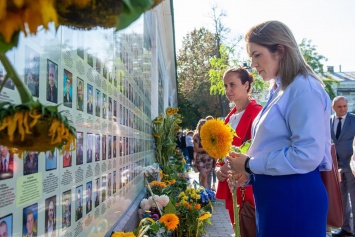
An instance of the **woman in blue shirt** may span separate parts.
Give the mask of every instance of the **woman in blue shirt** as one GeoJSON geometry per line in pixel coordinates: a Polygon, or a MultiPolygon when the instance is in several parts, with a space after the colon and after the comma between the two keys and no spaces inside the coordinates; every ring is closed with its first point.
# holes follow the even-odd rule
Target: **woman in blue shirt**
{"type": "Polygon", "coordinates": [[[252,61],[252,67],[256,69],[265,81],[271,81],[272,87],[268,101],[253,123],[253,141],[249,150],[248,155],[232,153],[228,159],[232,170],[238,173],[237,184],[241,186],[249,181],[253,186],[256,208],[257,237],[263,237],[287,236],[292,237],[320,237],[326,235],[326,224],[328,205],[328,197],[319,171],[331,169],[331,161],[330,146],[331,142],[329,121],[331,108],[330,98],[324,89],[322,81],[305,61],[299,49],[296,41],[290,29],[282,23],[277,21],[267,21],[251,28],[245,36],[248,53],[252,61]]]}

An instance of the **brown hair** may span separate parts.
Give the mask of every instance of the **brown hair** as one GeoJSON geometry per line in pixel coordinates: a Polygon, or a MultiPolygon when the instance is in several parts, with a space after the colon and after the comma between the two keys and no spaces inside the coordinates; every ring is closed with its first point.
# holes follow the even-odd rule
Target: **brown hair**
{"type": "Polygon", "coordinates": [[[243,85],[247,82],[249,82],[249,86],[247,90],[248,94],[251,95],[252,86],[251,86],[254,81],[254,77],[253,76],[248,70],[243,67],[238,67],[240,68],[230,68],[226,70],[223,76],[224,79],[227,74],[233,73],[237,74],[239,79],[241,80],[242,85],[243,85]]]}
{"type": "Polygon", "coordinates": [[[249,30],[245,36],[246,43],[254,43],[265,47],[272,53],[279,51],[281,51],[283,47],[282,58],[280,61],[280,69],[277,76],[280,76],[281,82],[281,88],[284,89],[293,82],[293,81],[298,74],[301,74],[305,76],[308,74],[312,75],[315,78],[323,85],[322,80],[315,74],[313,70],[306,62],[291,31],[286,25],[281,22],[277,21],[267,21],[254,26],[249,30]]]}

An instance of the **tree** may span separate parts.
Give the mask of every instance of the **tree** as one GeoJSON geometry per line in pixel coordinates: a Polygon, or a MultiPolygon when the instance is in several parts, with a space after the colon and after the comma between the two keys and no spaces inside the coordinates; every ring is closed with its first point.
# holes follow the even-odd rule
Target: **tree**
{"type": "Polygon", "coordinates": [[[211,67],[209,61],[212,57],[216,55],[215,46],[215,35],[204,27],[199,29],[195,29],[190,33],[186,35],[183,39],[182,47],[179,51],[177,58],[178,90],[179,112],[183,117],[183,123],[180,125],[185,128],[195,129],[197,123],[199,119],[204,118],[208,115],[218,116],[219,114],[218,98],[214,95],[210,95],[209,91],[210,85],[208,73],[211,67]]]}
{"type": "Polygon", "coordinates": [[[312,41],[304,38],[300,44],[299,45],[300,50],[303,55],[304,58],[314,71],[316,73],[322,78],[323,82],[325,85],[325,89],[329,95],[332,100],[336,95],[332,87],[333,84],[339,84],[338,80],[333,79],[330,74],[324,74],[323,68],[324,66],[322,62],[323,60],[327,62],[327,58],[324,56],[319,54],[316,50],[316,46],[312,44],[312,41]]]}

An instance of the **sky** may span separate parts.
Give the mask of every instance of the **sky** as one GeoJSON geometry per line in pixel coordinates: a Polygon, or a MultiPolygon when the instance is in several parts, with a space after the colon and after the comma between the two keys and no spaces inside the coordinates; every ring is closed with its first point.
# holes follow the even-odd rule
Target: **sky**
{"type": "MultiPolygon", "coordinates": [[[[355,72],[355,0],[245,0],[173,0],[175,36],[177,54],[181,47],[183,38],[190,32],[197,28],[205,27],[213,32],[213,21],[209,16],[211,13],[211,5],[216,4],[218,8],[226,12],[226,17],[222,18],[222,23],[231,30],[230,36],[244,36],[248,29],[257,24],[267,20],[277,20],[286,24],[292,31],[298,43],[304,38],[311,40],[316,49],[319,54],[325,56],[328,60],[323,62],[325,71],[327,66],[334,66],[334,71],[339,72],[341,67],[341,72],[355,72]]],[[[248,59],[247,54],[242,54],[242,62],[248,59]]],[[[244,38],[240,46],[245,48],[244,38]]]]}

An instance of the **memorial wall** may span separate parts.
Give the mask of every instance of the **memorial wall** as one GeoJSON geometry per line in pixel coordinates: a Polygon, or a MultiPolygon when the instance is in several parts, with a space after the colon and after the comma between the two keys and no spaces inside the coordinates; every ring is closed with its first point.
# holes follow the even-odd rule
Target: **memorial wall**
{"type": "MultiPolygon", "coordinates": [[[[148,29],[143,16],[127,29],[117,32],[112,29],[99,29],[84,31],[61,27],[56,31],[53,26],[48,30],[41,30],[37,36],[21,37],[19,46],[6,54],[33,95],[44,104],[56,106],[71,120],[76,128],[76,151],[63,153],[57,150],[40,153],[33,151],[24,151],[21,156],[11,154],[7,147],[0,146],[1,157],[0,184],[0,235],[6,230],[9,236],[26,236],[32,232],[37,236],[103,236],[109,232],[144,186],[142,171],[146,166],[154,162],[154,140],[151,134],[151,121],[158,113],[152,114],[152,108],[163,108],[163,93],[157,95],[159,105],[152,105],[152,93],[158,93],[163,85],[152,86],[152,74],[162,74],[152,72],[152,62],[157,60],[152,52],[152,30],[148,29]]],[[[12,82],[8,81],[1,92],[0,101],[20,102],[20,97],[12,82]]],[[[0,64],[0,80],[5,73],[4,67],[0,64]]]]}

